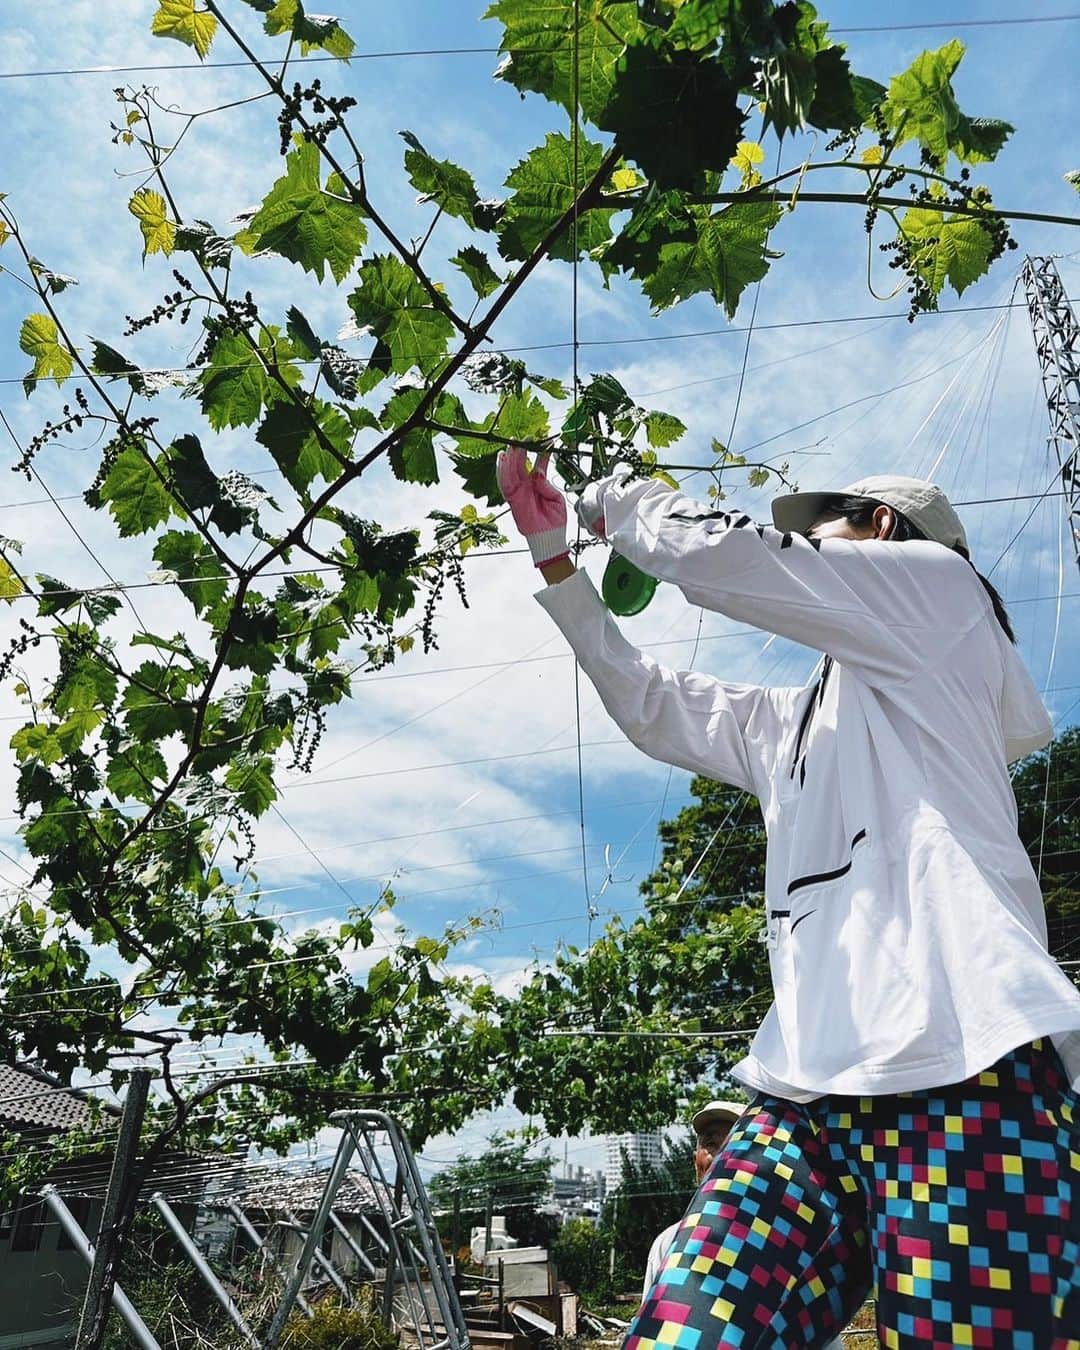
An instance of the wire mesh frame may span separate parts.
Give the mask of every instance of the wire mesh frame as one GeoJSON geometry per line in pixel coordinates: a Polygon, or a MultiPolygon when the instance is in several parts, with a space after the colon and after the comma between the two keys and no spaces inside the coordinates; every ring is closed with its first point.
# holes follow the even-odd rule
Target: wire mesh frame
{"type": "Polygon", "coordinates": [[[1080,328],[1052,257],[1028,257],[1022,270],[1035,346],[1050,420],[1049,442],[1055,452],[1061,476],[1077,562],[1080,566],[1080,483],[1078,479],[1080,443],[1080,328]]]}
{"type": "Polygon", "coordinates": [[[470,1350],[469,1333],[424,1186],[407,1136],[394,1118],[382,1112],[365,1110],[333,1113],[330,1123],[340,1125],[352,1142],[382,1212],[389,1247],[386,1256],[386,1306],[392,1309],[398,1288],[403,1293],[412,1333],[422,1350],[470,1350]],[[391,1176],[380,1155],[377,1138],[384,1134],[394,1162],[391,1176]],[[440,1322],[436,1322],[426,1290],[430,1290],[440,1322]]]}

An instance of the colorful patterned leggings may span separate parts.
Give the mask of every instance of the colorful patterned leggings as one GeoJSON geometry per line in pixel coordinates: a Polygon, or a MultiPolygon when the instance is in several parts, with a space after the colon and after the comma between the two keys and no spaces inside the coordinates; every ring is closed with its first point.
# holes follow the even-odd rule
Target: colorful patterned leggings
{"type": "Polygon", "coordinates": [[[736,1126],[686,1213],[666,1264],[629,1331],[623,1350],[791,1350],[823,1346],[843,1329],[871,1290],[877,1298],[878,1336],[886,1350],[949,1350],[967,1346],[1009,1350],[1080,1350],[1080,1107],[1050,1043],[1034,1042],[965,1082],[937,1089],[872,1098],[827,1097],[804,1105],[762,1095],[736,1126]]]}

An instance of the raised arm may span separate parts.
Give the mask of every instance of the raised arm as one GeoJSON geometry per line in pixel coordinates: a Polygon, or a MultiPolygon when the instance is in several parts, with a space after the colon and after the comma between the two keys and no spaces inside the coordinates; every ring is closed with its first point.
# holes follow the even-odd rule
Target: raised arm
{"type": "Polygon", "coordinates": [[[600,526],[614,549],[651,575],[679,586],[690,601],[825,652],[878,685],[906,679],[935,659],[987,612],[988,601],[973,571],[962,558],[937,543],[811,539],[756,524],[743,513],[712,510],[655,480],[629,481],[618,475],[587,487],[578,510],[594,528],[600,526]]]}
{"type": "Polygon", "coordinates": [[[566,636],[611,717],[635,746],[656,759],[762,795],[766,773],[763,757],[778,738],[771,692],[757,686],[726,683],[705,674],[665,668],[627,641],[611,618],[586,573],[577,572],[538,594],[536,598],[566,636]]]}

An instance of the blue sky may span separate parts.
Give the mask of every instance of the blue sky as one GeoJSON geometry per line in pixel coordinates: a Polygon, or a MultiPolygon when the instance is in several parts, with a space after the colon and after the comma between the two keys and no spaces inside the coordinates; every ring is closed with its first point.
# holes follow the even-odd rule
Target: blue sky
{"type": "MultiPolygon", "coordinates": [[[[529,963],[586,937],[586,892],[579,851],[573,665],[544,615],[528,598],[536,583],[526,559],[514,554],[469,562],[471,609],[444,605],[440,650],[357,684],[357,698],[334,720],[309,779],[289,783],[281,810],[356,901],[370,900],[391,875],[401,903],[379,938],[390,943],[397,921],[424,932],[481,911],[493,922],[454,962],[511,989],[529,963]]],[[[772,243],[784,253],[762,285],[731,448],[790,457],[801,487],[835,486],[872,471],[930,472],[959,503],[1041,492],[1047,486],[1046,418],[1024,309],[895,319],[905,300],[880,301],[866,287],[866,241],[859,208],[806,204],[777,228],[772,243]]],[[[36,256],[81,283],[60,297],[72,330],[125,348],[122,314],[146,312],[173,281],[160,257],[140,266],[137,228],[125,205],[140,179],[136,155],[110,143],[117,83],[152,81],[163,104],[194,110],[259,93],[258,77],[247,69],[167,69],[190,61],[188,49],[149,37],[150,0],[41,0],[6,17],[0,36],[0,74],[147,63],[155,71],[0,78],[0,115],[7,132],[0,184],[36,256]]],[[[986,177],[1002,207],[1080,216],[1080,202],[1061,176],[1080,164],[1073,132],[1080,21],[968,27],[972,21],[1018,17],[1015,6],[838,3],[819,6],[834,28],[893,25],[888,31],[845,34],[855,70],[886,82],[920,51],[959,35],[969,48],[955,84],[965,112],[1009,119],[1018,130],[986,177]],[[943,29],[903,27],[956,19],[943,29]]],[[[429,221],[402,172],[399,129],[410,128],[432,152],[470,167],[483,195],[500,195],[506,172],[551,129],[566,129],[560,110],[491,78],[498,58],[480,54],[385,57],[317,68],[326,87],[359,99],[352,121],[364,148],[372,195],[399,231],[418,236],[429,221]]],[[[582,269],[579,303],[582,372],[612,370],[638,399],[679,414],[690,428],[677,460],[700,463],[713,436],[728,440],[746,336],[703,298],[656,317],[633,288],[582,269]]],[[[1006,592],[1026,659],[1062,726],[1076,719],[1080,689],[1074,569],[1058,498],[960,507],[978,562],[1006,592]]],[[[581,712],[590,893],[602,914],[636,912],[638,883],[649,869],[668,772],[624,744],[587,687],[581,712]],[[620,861],[605,886],[605,850],[620,861]]],[[[279,172],[275,111],[263,101],[198,121],[170,166],[183,212],[219,225],[260,199],[279,172]]],[[[43,497],[39,485],[0,475],[1,533],[24,540],[26,566],[90,586],[106,579],[74,530],[115,577],[142,584],[152,564],[145,543],[120,542],[81,504],[13,506],[43,497]]],[[[338,6],[362,53],[496,45],[498,30],[470,0],[399,0],[338,6]]],[[[271,904],[298,925],[336,921],[344,898],[280,820],[268,816],[258,831],[259,873],[271,904]]],[[[815,657],[706,614],[696,667],[738,681],[801,683],[815,657]]],[[[534,277],[495,333],[502,348],[568,343],[571,324],[570,271],[555,264],[534,277]]],[[[51,389],[23,399],[17,329],[32,303],[23,289],[0,274],[0,403],[23,440],[62,402],[51,389]]],[[[1076,229],[1018,223],[1019,248],[961,298],[945,295],[942,307],[999,305],[1010,298],[1024,253],[1080,251],[1076,229]]],[[[272,261],[250,269],[267,313],[296,301],[323,332],[345,321],[344,296],[272,261]]],[[[624,630],[673,666],[690,660],[699,614],[662,587],[651,607],[624,630]]],[[[391,526],[464,502],[452,476],[433,494],[375,475],[352,500],[391,526]]],[[[52,494],[78,494],[93,476],[96,454],[76,439],[44,451],[37,467],[52,494]]],[[[136,353],[148,365],[184,365],[191,333],[151,330],[136,353]]],[[[221,468],[255,465],[249,437],[236,431],[214,442],[213,462],[221,468]]],[[[131,596],[181,627],[190,611],[166,591],[131,596]]],[[[566,378],[571,358],[566,344],[531,354],[534,368],[566,378]]],[[[432,1163],[476,1142],[491,1125],[486,1119],[455,1140],[432,1143],[432,1163]]],[[[433,267],[465,241],[450,221],[432,239],[433,267]]],[[[155,408],[176,428],[200,430],[189,402],[155,408]]],[[[258,51],[273,50],[244,5],[229,3],[258,51]]],[[[676,770],[665,795],[668,816],[687,799],[688,776],[676,770]]],[[[735,499],[754,515],[767,516],[768,491],[739,490],[735,499]]],[[[8,805],[0,810],[0,846],[19,857],[8,805]]],[[[814,148],[808,137],[784,144],[783,165],[794,165],[814,148]]],[[[1071,294],[1080,295],[1078,260],[1063,257],[1059,268],[1071,294]]],[[[874,288],[885,294],[893,279],[874,252],[874,288]]],[[[0,717],[19,712],[11,686],[0,688],[0,717]]],[[[1062,5],[1027,4],[1024,18],[1054,15],[1062,5]]],[[[574,1140],[576,1161],[597,1161],[597,1147],[574,1140]]],[[[0,759],[0,790],[10,804],[13,773],[0,759]]],[[[734,325],[745,329],[754,297],[748,292],[734,325]]],[[[234,55],[220,38],[213,59],[234,55]]]]}

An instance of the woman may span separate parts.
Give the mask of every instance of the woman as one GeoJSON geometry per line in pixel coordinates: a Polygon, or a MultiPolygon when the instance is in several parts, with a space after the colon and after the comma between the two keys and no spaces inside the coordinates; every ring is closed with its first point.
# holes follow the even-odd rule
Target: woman
{"type": "Polygon", "coordinates": [[[970,565],[962,524],[938,487],[909,478],[884,475],[829,494],[792,494],[773,503],[774,529],[755,525],[744,515],[708,509],[658,482],[617,475],[587,487],[577,506],[584,523],[645,572],[679,586],[689,601],[822,651],[820,674],[807,688],[761,688],[663,668],[627,643],[567,551],[565,500],[517,449],[500,459],[502,490],[549,586],[537,597],[567,637],[613,719],[646,754],[757,794],[767,827],[766,919],[774,1002],[733,1077],[757,1094],[696,1195],[672,1249],[626,1340],[630,1350],[819,1347],[838,1332],[873,1287],[881,1341],[889,1350],[983,1345],[1017,1350],[1080,1350],[1080,996],[1048,953],[1040,889],[1019,838],[1007,764],[1048,744],[1052,726],[1014,647],[1001,599],[970,565]]]}

